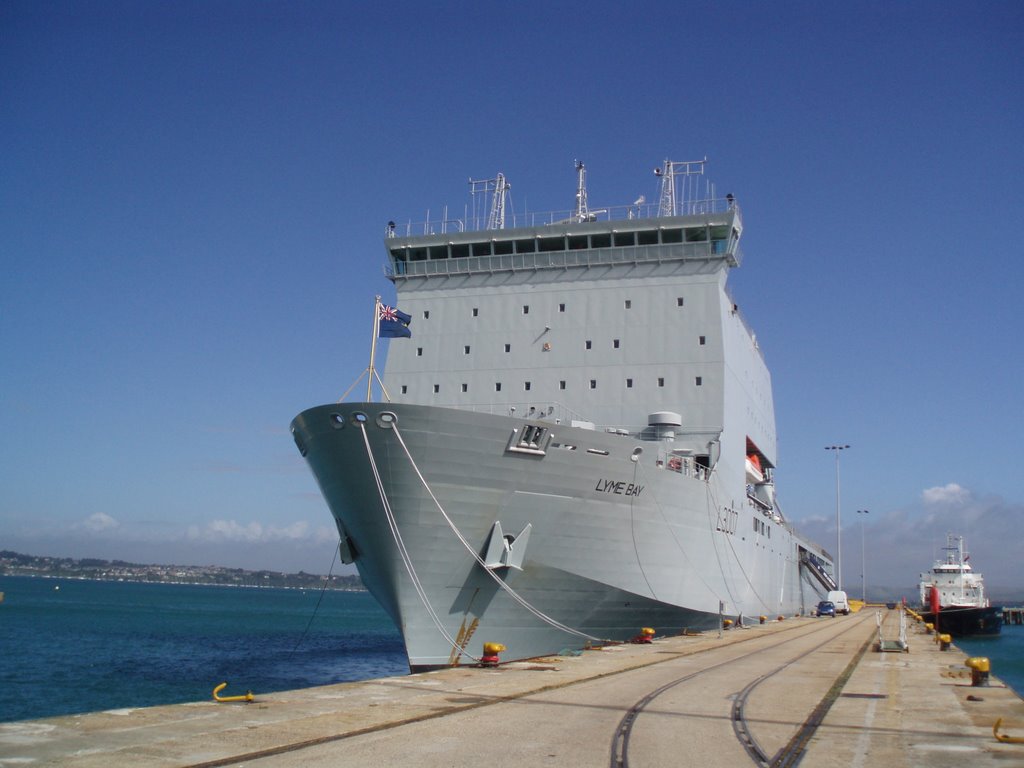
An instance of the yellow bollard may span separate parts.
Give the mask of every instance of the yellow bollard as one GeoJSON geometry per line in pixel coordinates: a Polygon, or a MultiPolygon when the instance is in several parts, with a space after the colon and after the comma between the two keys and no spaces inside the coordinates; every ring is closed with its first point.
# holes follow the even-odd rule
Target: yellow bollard
{"type": "Polygon", "coordinates": [[[480,665],[487,667],[497,666],[500,661],[499,654],[507,649],[505,645],[495,642],[485,642],[483,645],[483,654],[480,659],[480,665]]]}
{"type": "Polygon", "coordinates": [[[972,687],[987,687],[989,684],[990,666],[990,660],[986,657],[972,657],[965,660],[965,665],[972,670],[972,687]]]}
{"type": "Polygon", "coordinates": [[[942,634],[937,637],[939,642],[941,651],[947,651],[951,644],[951,635],[947,634],[942,634]]]}

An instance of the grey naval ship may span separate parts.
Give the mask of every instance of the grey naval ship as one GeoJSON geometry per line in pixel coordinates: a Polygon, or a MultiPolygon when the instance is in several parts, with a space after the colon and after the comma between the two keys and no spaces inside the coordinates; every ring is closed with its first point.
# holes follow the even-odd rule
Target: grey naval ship
{"type": "Polygon", "coordinates": [[[700,162],[667,161],[655,170],[653,201],[598,209],[587,204],[586,167],[577,162],[574,206],[562,213],[514,215],[506,177],[470,181],[473,204],[462,218],[399,226],[390,221],[385,232],[386,272],[396,291],[394,307],[376,301],[373,338],[389,337],[385,369],[379,374],[371,356],[365,402],[342,402],[306,409],[290,425],[296,445],[310,466],[338,526],[342,560],[355,564],[364,583],[401,630],[412,671],[492,660],[513,661],[639,636],[717,628],[724,617],[740,623],[807,613],[835,587],[831,554],[799,534],[783,515],[774,493],[777,449],[770,375],[758,342],[726,288],[728,273],[741,264],[742,211],[733,195],[717,196],[700,162]],[[375,379],[382,395],[373,401],[375,379]]]}

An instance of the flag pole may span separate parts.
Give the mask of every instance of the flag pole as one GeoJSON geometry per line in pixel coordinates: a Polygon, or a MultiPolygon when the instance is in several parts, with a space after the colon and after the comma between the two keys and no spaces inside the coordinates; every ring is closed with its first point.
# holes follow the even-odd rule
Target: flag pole
{"type": "Polygon", "coordinates": [[[377,338],[379,334],[380,302],[381,298],[378,294],[375,298],[373,328],[372,335],[370,359],[368,370],[368,384],[366,402],[372,402],[372,385],[375,375],[375,367],[374,367],[377,338]]]}

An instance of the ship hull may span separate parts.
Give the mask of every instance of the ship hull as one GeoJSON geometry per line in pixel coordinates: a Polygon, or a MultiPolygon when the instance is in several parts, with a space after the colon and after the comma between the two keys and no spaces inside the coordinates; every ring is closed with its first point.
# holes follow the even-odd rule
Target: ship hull
{"type": "Polygon", "coordinates": [[[411,669],[419,670],[477,662],[484,641],[504,644],[503,660],[530,658],[602,642],[627,640],[649,626],[661,635],[717,627],[722,616],[738,621],[806,614],[825,591],[800,563],[808,545],[785,525],[765,526],[764,514],[748,503],[741,479],[732,490],[721,485],[715,473],[689,475],[664,469],[655,446],[638,438],[458,409],[387,403],[348,403],[309,408],[292,421],[293,436],[315,475],[336,522],[346,555],[403,635],[411,669]],[[514,449],[514,438],[530,425],[546,429],[550,443],[533,451],[514,449]],[[775,528],[772,540],[755,532],[775,528]]]}
{"type": "Polygon", "coordinates": [[[1000,634],[1003,621],[1002,608],[997,606],[987,607],[950,607],[941,609],[938,614],[931,611],[924,611],[922,615],[924,622],[933,624],[939,633],[947,633],[955,637],[992,636],[1000,634]]]}

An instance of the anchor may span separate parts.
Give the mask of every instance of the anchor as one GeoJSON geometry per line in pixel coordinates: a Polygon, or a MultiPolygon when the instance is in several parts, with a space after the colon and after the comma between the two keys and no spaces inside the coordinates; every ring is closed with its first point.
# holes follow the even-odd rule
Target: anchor
{"type": "Polygon", "coordinates": [[[221,697],[218,693],[227,686],[227,682],[223,682],[213,689],[213,697],[216,702],[237,702],[241,701],[250,702],[254,701],[254,694],[250,691],[243,695],[221,697]]]}

